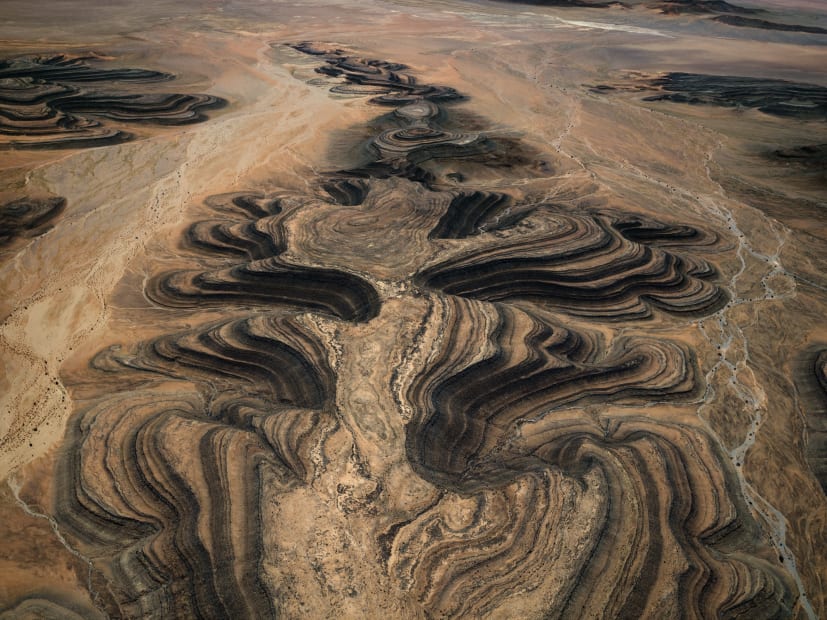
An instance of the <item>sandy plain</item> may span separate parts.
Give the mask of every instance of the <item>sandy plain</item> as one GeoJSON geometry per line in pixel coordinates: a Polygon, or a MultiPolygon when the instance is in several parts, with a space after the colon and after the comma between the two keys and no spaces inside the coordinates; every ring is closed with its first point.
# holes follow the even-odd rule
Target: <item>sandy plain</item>
{"type": "MultiPolygon", "coordinates": [[[[478,2],[262,2],[55,4],[49,15],[12,0],[0,32],[2,58],[36,54],[101,55],[101,65],[171,72],[164,92],[208,94],[228,102],[199,124],[107,123],[136,134],[129,142],[75,149],[0,149],[0,205],[24,198],[63,197],[66,205],[46,226],[19,234],[0,249],[0,531],[0,616],[5,617],[651,617],[823,617],[827,612],[827,327],[824,143],[827,119],[777,116],[749,107],[647,101],[653,76],[673,72],[779,79],[827,87],[826,36],[728,27],[696,14],[668,16],[644,6],[595,9],[478,2]],[[346,57],[403,63],[420,84],[450,87],[466,99],[437,101],[434,115],[400,122],[403,103],[379,106],[369,100],[384,88],[341,88],[377,65],[359,65],[338,76],[316,72],[346,57]],[[275,280],[243,280],[263,264],[275,280]],[[395,130],[418,129],[410,149],[395,130]],[[318,56],[289,46],[314,41],[318,56]]],[[[775,20],[824,26],[825,16],[806,3],[769,14],[775,20]]]]}

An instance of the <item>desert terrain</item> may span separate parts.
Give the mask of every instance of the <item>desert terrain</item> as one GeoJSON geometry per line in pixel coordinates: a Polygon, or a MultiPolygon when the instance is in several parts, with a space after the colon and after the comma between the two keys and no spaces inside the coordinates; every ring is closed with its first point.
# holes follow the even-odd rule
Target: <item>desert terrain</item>
{"type": "Polygon", "coordinates": [[[814,0],[726,2],[697,0],[514,2],[480,0],[119,2],[60,0],[46,10],[20,0],[5,0],[0,28],[0,562],[0,618],[827,618],[827,72],[827,10],[814,0]]]}

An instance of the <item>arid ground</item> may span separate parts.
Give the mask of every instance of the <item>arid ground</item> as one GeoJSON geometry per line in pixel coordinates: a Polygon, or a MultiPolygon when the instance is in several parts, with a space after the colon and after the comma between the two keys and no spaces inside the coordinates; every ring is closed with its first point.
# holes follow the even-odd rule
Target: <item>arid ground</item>
{"type": "Polygon", "coordinates": [[[827,614],[827,13],[821,2],[666,0],[561,2],[258,0],[119,2],[3,0],[0,39],[0,618],[820,618],[827,614]]]}

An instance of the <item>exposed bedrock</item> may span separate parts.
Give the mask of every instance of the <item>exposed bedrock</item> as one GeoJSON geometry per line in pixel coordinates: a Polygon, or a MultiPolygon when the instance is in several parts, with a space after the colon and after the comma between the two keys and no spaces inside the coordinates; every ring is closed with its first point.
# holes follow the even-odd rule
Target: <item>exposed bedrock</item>
{"type": "MultiPolygon", "coordinates": [[[[518,201],[508,194],[488,191],[472,191],[455,194],[438,224],[431,230],[429,237],[437,239],[461,239],[487,232],[507,230],[532,214],[541,214],[547,219],[554,219],[557,215],[573,211],[545,201],[518,201]]],[[[600,210],[581,208],[578,210],[600,218],[629,241],[659,247],[715,248],[720,246],[718,234],[688,225],[667,224],[644,216],[607,209],[600,210]]],[[[587,186],[580,190],[584,197],[590,191],[587,186]]]]}
{"type": "Polygon", "coordinates": [[[528,214],[526,211],[512,212],[514,201],[511,196],[502,193],[473,191],[461,193],[453,198],[447,210],[437,225],[430,233],[431,238],[446,239],[461,239],[481,232],[506,228],[528,214]]]}
{"type": "Polygon", "coordinates": [[[263,478],[270,484],[290,485],[296,482],[258,435],[204,419],[204,404],[197,396],[165,398],[163,393],[132,393],[120,399],[112,398],[81,415],[69,439],[79,453],[67,455],[58,479],[57,520],[89,557],[111,595],[107,612],[118,617],[248,617],[272,608],[271,597],[255,569],[259,562],[257,500],[263,478]]]}
{"type": "MultiPolygon", "coordinates": [[[[610,217],[570,215],[559,213],[548,213],[548,234],[524,239],[517,238],[457,255],[422,270],[415,279],[421,286],[453,295],[498,302],[530,301],[583,316],[611,320],[625,320],[648,317],[654,308],[679,315],[694,316],[709,314],[722,307],[728,300],[728,294],[714,283],[716,271],[712,265],[701,259],[667,250],[669,246],[693,245],[693,241],[705,239],[704,233],[685,226],[668,226],[632,218],[614,220],[610,217]]],[[[714,237],[708,237],[700,244],[714,242],[714,237]]],[[[445,223],[440,223],[439,230],[446,230],[445,223]]]]}
{"type": "Polygon", "coordinates": [[[43,234],[51,228],[53,221],[66,208],[66,200],[61,197],[37,198],[26,197],[0,204],[0,251],[11,245],[20,238],[33,237],[43,234]]]}
{"type": "Polygon", "coordinates": [[[60,533],[91,565],[90,590],[110,617],[221,618],[386,614],[393,617],[660,618],[778,618],[791,616],[797,588],[749,510],[735,466],[695,411],[706,390],[686,318],[713,314],[730,299],[714,265],[698,255],[735,252],[707,228],[625,211],[583,171],[532,178],[523,163],[491,172],[498,182],[476,187],[463,172],[495,167],[505,147],[445,112],[461,96],[452,89],[419,83],[406,66],[311,44],[294,47],[317,58],[338,94],[367,95],[385,111],[364,147],[364,164],[305,179],[308,191],[246,192],[213,195],[163,259],[165,272],[139,263],[123,283],[110,333],[129,320],[153,320],[134,340],[76,360],[64,376],[78,406],[57,459],[53,497],[31,501],[53,515],[60,533]],[[123,288],[150,272],[141,292],[154,304],[127,304],[140,293],[123,288]],[[678,317],[656,322],[650,336],[639,321],[658,313],[678,317]],[[449,161],[453,184],[439,185],[449,161]]]}
{"type": "Polygon", "coordinates": [[[59,54],[50,56],[23,56],[0,61],[0,78],[29,78],[39,80],[45,83],[119,81],[117,82],[148,82],[169,81],[175,79],[172,74],[142,69],[128,68],[102,69],[88,64],[92,62],[100,62],[102,58],[94,55],[74,56],[59,54]]]}
{"type": "Polygon", "coordinates": [[[673,72],[649,80],[647,86],[653,90],[657,90],[661,93],[645,97],[644,101],[668,101],[680,103],[712,105],[727,107],[755,108],[767,114],[809,120],[827,120],[827,87],[775,79],[673,72]]]}
{"type": "Polygon", "coordinates": [[[196,308],[211,305],[221,306],[232,304],[237,306],[281,304],[326,313],[344,320],[365,321],[376,315],[380,302],[377,292],[366,280],[341,270],[319,268],[289,264],[278,257],[287,249],[281,201],[276,198],[267,198],[262,195],[241,193],[217,196],[207,201],[209,205],[224,218],[196,222],[187,230],[184,241],[186,246],[209,257],[217,255],[249,259],[211,270],[178,270],[158,275],[151,279],[146,288],[146,296],[162,306],[182,308],[196,308]]]}
{"type": "Polygon", "coordinates": [[[331,408],[334,386],[325,351],[317,339],[290,316],[261,315],[147,341],[128,353],[103,352],[92,365],[117,380],[124,372],[143,371],[152,382],[141,388],[106,397],[76,416],[60,468],[56,502],[58,521],[88,555],[111,595],[109,613],[121,617],[261,617],[273,614],[275,592],[261,580],[260,502],[262,485],[285,490],[305,481],[313,472],[312,450],[321,435],[337,427],[331,408]],[[161,381],[185,379],[172,393],[161,381]]]}
{"type": "Polygon", "coordinates": [[[617,1],[583,0],[507,0],[505,1],[523,4],[558,7],[599,8],[617,8],[627,6],[622,2],[617,1]]]}
{"type": "Polygon", "coordinates": [[[694,362],[688,350],[672,342],[641,339],[615,339],[607,350],[597,335],[583,334],[555,325],[508,306],[487,305],[455,298],[447,298],[439,302],[447,325],[439,355],[411,386],[407,396],[414,408],[414,423],[408,428],[407,449],[410,460],[428,478],[455,490],[473,490],[509,479],[508,462],[509,446],[520,434],[520,425],[560,408],[593,403],[685,400],[698,395],[694,362]],[[479,355],[477,351],[490,351],[483,359],[468,365],[467,360],[479,355]]]}
{"type": "Polygon", "coordinates": [[[298,208],[296,200],[258,193],[216,195],[206,201],[216,218],[195,223],[184,233],[183,249],[199,262],[234,265],[205,272],[176,272],[149,280],[146,293],[162,305],[199,311],[204,305],[258,305],[252,316],[201,324],[188,331],[163,334],[127,347],[113,346],[92,358],[86,392],[105,394],[75,416],[57,471],[56,517],[62,528],[92,562],[94,587],[109,593],[100,603],[110,615],[121,617],[270,617],[278,611],[278,587],[263,578],[261,491],[286,492],[310,481],[322,464],[314,449],[339,427],[334,404],[335,380],[326,345],[299,318],[269,308],[291,306],[354,321],[366,320],[379,310],[378,295],[366,281],[341,271],[298,267],[277,262],[287,244],[281,219],[298,208]]]}
{"type": "MultiPolygon", "coordinates": [[[[428,239],[428,231],[439,217],[450,198],[448,194],[428,191],[420,184],[404,179],[391,178],[384,180],[355,180],[348,183],[359,183],[358,204],[352,205],[319,200],[293,216],[287,224],[291,247],[299,256],[306,257],[314,263],[331,267],[347,263],[348,268],[383,279],[409,280],[410,276],[435,249],[428,239]]],[[[337,181],[337,187],[344,187],[343,181],[337,181]]],[[[324,187],[329,188],[331,183],[325,182],[324,187]]]]}
{"type": "Polygon", "coordinates": [[[413,103],[419,104],[423,100],[431,102],[448,102],[464,99],[454,88],[420,83],[416,77],[405,71],[409,68],[403,64],[374,59],[367,59],[352,55],[340,49],[328,49],[323,46],[309,42],[290,45],[295,50],[322,58],[327,63],[316,70],[323,75],[342,79],[342,84],[333,87],[333,92],[357,95],[373,95],[371,102],[379,104],[398,107],[413,103]]]}
{"type": "Polygon", "coordinates": [[[323,188],[329,195],[333,201],[344,206],[357,206],[363,203],[369,189],[368,183],[362,180],[340,179],[333,179],[323,184],[323,188]]]}
{"type": "Polygon", "coordinates": [[[130,133],[107,124],[102,119],[122,123],[149,123],[159,125],[182,125],[206,120],[205,111],[226,105],[224,100],[210,95],[145,92],[154,83],[172,80],[174,76],[161,72],[130,68],[102,69],[96,65],[102,60],[94,56],[76,57],[57,56],[27,56],[0,61],[0,148],[36,149],[41,148],[78,148],[125,142],[133,137],[130,133]]]}
{"type": "Polygon", "coordinates": [[[439,158],[447,158],[484,152],[486,148],[483,138],[477,134],[468,134],[444,131],[433,127],[416,126],[399,129],[393,129],[382,133],[371,142],[371,146],[376,152],[380,160],[406,160],[414,164],[419,164],[430,159],[439,158]]]}
{"type": "Polygon", "coordinates": [[[806,455],[810,469],[818,480],[823,490],[827,495],[827,348],[823,345],[814,345],[800,355],[797,371],[797,388],[801,394],[807,440],[806,455]]]}
{"type": "Polygon", "coordinates": [[[782,162],[786,164],[793,164],[806,168],[811,168],[824,174],[824,170],[827,169],[827,144],[810,144],[790,148],[776,149],[766,154],[767,157],[777,162],[782,162]]]}
{"type": "Polygon", "coordinates": [[[43,593],[38,597],[29,597],[12,606],[0,612],[0,620],[87,620],[91,618],[103,617],[89,609],[79,608],[61,601],[59,595],[55,595],[54,599],[48,598],[51,593],[43,593]]]}
{"type": "Polygon", "coordinates": [[[365,321],[374,316],[380,303],[374,287],[362,279],[342,271],[302,267],[284,263],[274,257],[240,264],[230,268],[203,272],[193,271],[178,271],[157,276],[148,284],[147,295],[158,304],[170,307],[203,307],[207,305],[223,306],[230,304],[242,306],[282,304],[326,313],[344,320],[365,321]]]}
{"type": "Polygon", "coordinates": [[[342,50],[329,50],[308,42],[291,46],[296,50],[324,58],[326,64],[317,68],[317,72],[340,81],[330,89],[334,93],[355,95],[374,95],[368,101],[378,105],[395,107],[393,118],[401,125],[385,129],[372,138],[367,145],[374,159],[357,169],[345,171],[345,175],[383,178],[399,176],[431,186],[434,181],[432,174],[422,169],[420,165],[431,160],[465,158],[484,155],[497,149],[497,144],[481,133],[447,130],[440,126],[439,119],[443,112],[440,106],[465,99],[452,88],[419,83],[404,65],[349,55],[342,50]]]}
{"type": "Polygon", "coordinates": [[[658,8],[663,13],[669,15],[692,14],[747,14],[760,13],[761,9],[754,9],[743,7],[729,3],[724,0],[665,0],[649,5],[654,8],[658,8]]]}
{"type": "Polygon", "coordinates": [[[798,32],[812,34],[827,34],[827,29],[819,27],[795,24],[779,23],[761,19],[743,17],[738,15],[722,15],[713,19],[718,22],[737,27],[744,27],[787,32],[798,32]]]}
{"type": "Polygon", "coordinates": [[[119,349],[108,349],[93,357],[92,366],[101,371],[112,372],[129,368],[180,379],[203,380],[227,393],[239,389],[248,396],[265,397],[277,393],[279,404],[307,408],[319,408],[325,405],[333,388],[334,380],[325,360],[325,349],[290,318],[267,313],[248,318],[202,326],[198,330],[157,337],[139,344],[132,353],[121,353],[119,349]]]}
{"type": "Polygon", "coordinates": [[[725,455],[699,425],[625,407],[623,414],[598,414],[589,403],[647,404],[689,399],[696,394],[695,365],[690,353],[676,342],[617,338],[606,347],[598,337],[581,335],[513,309],[450,298],[434,301],[445,327],[431,362],[413,378],[406,393],[415,414],[406,431],[409,460],[422,476],[450,492],[435,507],[395,530],[389,570],[436,615],[479,616],[499,605],[505,583],[518,583],[527,593],[539,588],[545,593],[543,617],[788,617],[794,598],[788,576],[770,563],[773,556],[747,509],[725,455]],[[446,512],[451,504],[465,503],[464,512],[446,512]],[[554,564],[554,580],[540,567],[554,564]]]}

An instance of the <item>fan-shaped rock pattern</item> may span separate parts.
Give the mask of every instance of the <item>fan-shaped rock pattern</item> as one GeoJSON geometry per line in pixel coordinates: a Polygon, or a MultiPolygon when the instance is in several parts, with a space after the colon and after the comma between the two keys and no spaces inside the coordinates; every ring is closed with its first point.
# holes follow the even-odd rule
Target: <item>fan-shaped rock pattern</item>
{"type": "Polygon", "coordinates": [[[363,279],[343,271],[293,265],[277,258],[286,248],[281,209],[278,200],[263,201],[254,195],[240,194],[213,200],[216,209],[227,208],[227,203],[244,213],[250,213],[256,219],[200,221],[191,226],[186,234],[186,243],[209,253],[247,256],[248,261],[209,271],[178,270],[154,277],[148,284],[146,293],[153,301],[167,307],[192,308],[208,305],[262,305],[283,304],[323,312],[345,320],[365,321],[376,315],[380,303],[375,289],[363,279]]]}
{"type": "MultiPolygon", "coordinates": [[[[458,491],[470,491],[502,482],[500,476],[511,477],[499,458],[489,459],[489,453],[507,451],[508,436],[518,437],[520,424],[540,417],[559,408],[596,402],[620,401],[638,398],[661,401],[692,396],[697,386],[691,354],[672,342],[616,339],[609,351],[601,351],[599,342],[504,306],[499,306],[490,329],[494,336],[494,354],[458,372],[452,371],[485,344],[470,338],[465,343],[458,338],[445,343],[444,359],[437,359],[419,383],[413,385],[408,397],[418,414],[408,433],[407,449],[410,460],[430,478],[439,480],[440,484],[458,491]]],[[[454,299],[445,312],[472,333],[486,329],[485,318],[468,302],[454,299]]]]}
{"type": "Polygon", "coordinates": [[[273,594],[257,573],[261,559],[259,502],[262,484],[287,489],[306,479],[312,471],[311,451],[321,432],[336,426],[330,412],[334,379],[321,344],[290,316],[264,315],[164,337],[140,344],[131,354],[103,352],[93,365],[118,380],[123,371],[138,370],[153,376],[179,377],[195,383],[208,397],[179,389],[174,395],[147,387],[103,400],[79,415],[71,434],[78,451],[67,452],[59,503],[61,523],[84,545],[98,550],[96,567],[113,587],[117,608],[107,612],[124,617],[247,617],[273,613],[273,594]]]}
{"type": "Polygon", "coordinates": [[[158,338],[141,344],[136,352],[127,356],[109,351],[96,357],[94,363],[96,368],[110,370],[120,365],[126,367],[184,379],[202,376],[214,385],[227,381],[226,391],[230,385],[243,385],[243,392],[248,396],[277,394],[279,403],[297,407],[318,408],[324,406],[332,389],[333,379],[324,362],[324,349],[298,328],[295,322],[270,315],[258,315],[254,317],[201,328],[196,332],[187,332],[158,338]]]}
{"type": "Polygon", "coordinates": [[[581,408],[592,402],[685,399],[697,385],[690,354],[683,348],[668,342],[616,339],[606,351],[598,339],[589,339],[507,307],[498,307],[493,321],[477,304],[454,299],[441,302],[436,314],[450,323],[433,362],[411,381],[407,394],[415,414],[407,430],[407,453],[421,475],[458,494],[397,529],[390,563],[404,587],[413,591],[434,614],[449,616],[480,616],[492,611],[506,583],[516,582],[529,593],[539,587],[555,617],[640,617],[682,615],[689,617],[788,617],[792,602],[789,579],[768,561],[731,551],[734,545],[743,549],[758,532],[733,479],[721,465],[725,457],[700,427],[659,420],[655,415],[596,415],[581,408]],[[556,505],[578,514],[590,512],[581,541],[562,534],[556,505]],[[448,501],[469,503],[461,518],[445,514],[448,501]],[[563,486],[550,470],[580,482],[578,491],[563,486]],[[554,565],[554,580],[540,567],[554,565]],[[677,569],[665,567],[678,557],[677,569]]]}
{"type": "Polygon", "coordinates": [[[0,205],[0,249],[10,245],[17,239],[23,237],[34,237],[42,234],[51,228],[53,220],[66,208],[66,201],[63,197],[37,198],[25,197],[0,205]]]}
{"type": "Polygon", "coordinates": [[[247,305],[284,304],[316,310],[347,320],[366,321],[376,314],[379,302],[373,287],[362,279],[338,270],[299,267],[268,258],[213,271],[179,271],[159,276],[152,281],[147,291],[148,296],[159,304],[171,307],[203,307],[208,304],[223,306],[228,304],[247,305]]]}
{"type": "Polygon", "coordinates": [[[563,309],[574,314],[612,320],[625,320],[650,316],[653,306],[672,313],[687,315],[703,315],[719,309],[728,299],[726,292],[708,280],[716,276],[715,269],[705,261],[668,252],[656,245],[680,245],[684,240],[703,236],[689,227],[672,227],[654,224],[643,227],[637,221],[611,222],[599,217],[554,214],[552,233],[526,240],[520,239],[473,251],[431,266],[418,274],[417,280],[422,286],[454,295],[498,302],[524,300],[563,309]]]}
{"type": "Polygon", "coordinates": [[[637,319],[665,313],[681,319],[713,312],[727,302],[727,292],[715,283],[716,269],[695,253],[726,248],[718,237],[699,228],[626,212],[593,197],[593,184],[546,178],[549,199],[527,199],[516,167],[513,188],[500,176],[496,191],[456,184],[442,192],[434,181],[435,160],[487,163],[487,137],[446,123],[445,105],[461,99],[451,88],[419,84],[403,64],[362,58],[305,42],[293,47],[324,62],[319,72],[336,79],[335,93],[368,96],[375,105],[392,106],[367,146],[371,159],[360,166],[307,180],[312,193],[231,193],[208,198],[209,217],[187,227],[171,270],[147,279],[144,294],[177,328],[97,353],[74,386],[86,404],[73,418],[51,505],[59,528],[93,567],[92,581],[109,616],[171,618],[306,615],[302,594],[319,584],[334,616],[339,593],[366,609],[378,599],[360,598],[370,579],[410,617],[482,617],[505,614],[516,600],[525,617],[786,617],[793,606],[795,587],[748,510],[732,464],[691,408],[705,388],[689,339],[642,337],[637,319]],[[558,310],[580,318],[563,327],[558,310]],[[302,602],[287,610],[287,593],[302,602]]]}
{"type": "Polygon", "coordinates": [[[347,273],[279,264],[276,257],[288,247],[282,221],[296,206],[291,200],[258,193],[237,193],[215,196],[206,201],[217,218],[197,222],[188,228],[182,242],[198,261],[247,262],[201,274],[178,272],[150,280],[146,291],[165,305],[196,310],[210,303],[221,305],[227,300],[262,306],[265,312],[152,338],[125,349],[119,345],[98,353],[90,364],[99,390],[117,386],[116,391],[79,413],[70,434],[70,448],[63,458],[56,510],[61,526],[93,560],[97,578],[107,585],[110,597],[102,603],[111,617],[257,617],[275,614],[277,592],[262,576],[261,496],[265,489],[287,491],[309,481],[318,465],[314,451],[324,436],[338,428],[334,410],[335,377],[320,339],[293,316],[266,311],[273,305],[296,306],[350,320],[365,320],[378,310],[378,295],[368,283],[347,273]],[[182,289],[189,276],[191,288],[182,289]]]}
{"type": "Polygon", "coordinates": [[[206,121],[204,111],[224,106],[225,100],[210,95],[136,92],[136,87],[174,79],[170,74],[140,69],[102,69],[92,64],[100,61],[94,57],[28,56],[0,61],[0,148],[78,148],[123,142],[134,137],[129,133],[100,121],[104,118],[119,123],[149,123],[163,125],[181,125],[206,121]]]}

